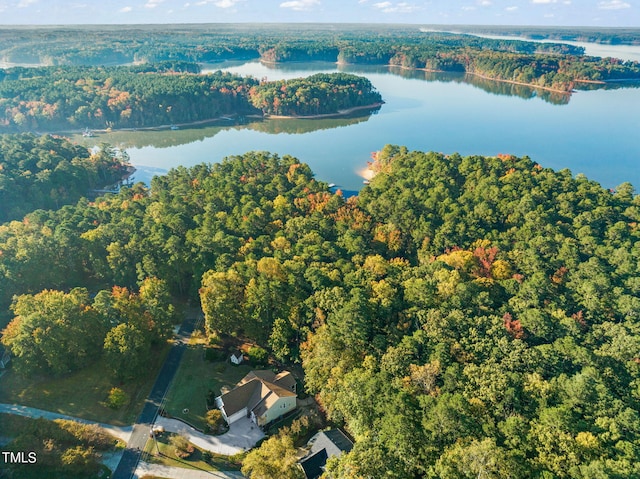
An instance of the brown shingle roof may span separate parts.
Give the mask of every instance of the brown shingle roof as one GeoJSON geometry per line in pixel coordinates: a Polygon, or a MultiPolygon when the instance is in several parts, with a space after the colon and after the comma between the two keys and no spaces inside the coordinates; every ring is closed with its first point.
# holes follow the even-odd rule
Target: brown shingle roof
{"type": "Polygon", "coordinates": [[[258,380],[253,380],[243,384],[222,395],[221,397],[226,415],[228,417],[238,412],[247,406],[252,396],[255,394],[256,390],[260,390],[263,384],[258,380]]]}
{"type": "Polygon", "coordinates": [[[246,407],[259,417],[281,397],[295,397],[296,393],[285,387],[295,383],[295,378],[288,372],[283,372],[277,375],[269,370],[257,370],[249,373],[242,379],[234,389],[221,396],[227,418],[246,407]]]}

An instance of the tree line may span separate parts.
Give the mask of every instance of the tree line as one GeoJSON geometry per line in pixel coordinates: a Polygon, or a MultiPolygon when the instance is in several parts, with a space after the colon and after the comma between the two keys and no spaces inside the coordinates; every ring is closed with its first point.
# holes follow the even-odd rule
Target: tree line
{"type": "Polygon", "coordinates": [[[153,65],[118,67],[67,67],[11,68],[0,72],[0,106],[4,106],[4,115],[0,117],[0,130],[51,130],[75,128],[134,128],[196,122],[215,119],[224,115],[239,116],[255,114],[302,115],[336,113],[340,110],[382,102],[381,98],[367,79],[344,73],[313,75],[309,78],[275,82],[260,82],[256,79],[222,72],[200,75],[198,65],[184,62],[172,62],[153,65]]]}
{"type": "Polygon", "coordinates": [[[93,152],[83,147],[73,144],[67,140],[46,135],[38,137],[30,134],[22,135],[0,135],[0,222],[23,218],[25,214],[38,209],[57,209],[66,204],[76,203],[79,199],[88,195],[89,191],[118,183],[127,172],[130,166],[126,155],[106,145],[93,152]]]}
{"type": "MultiPolygon", "coordinates": [[[[330,420],[345,427],[356,441],[353,450],[327,466],[333,477],[461,478],[474,477],[634,477],[640,474],[640,357],[640,282],[640,199],[628,183],[610,191],[583,176],[544,168],[529,158],[446,155],[388,146],[375,154],[371,166],[377,175],[358,196],[346,199],[315,179],[309,167],[292,157],[258,152],[227,158],[219,164],[177,168],[153,180],[150,190],[139,184],[91,202],[84,200],[56,211],[38,211],[0,227],[0,290],[4,304],[13,303],[14,318],[2,340],[12,349],[17,337],[18,326],[44,314],[36,306],[42,294],[58,301],[66,295],[80,295],[68,303],[91,306],[86,314],[104,317],[117,287],[127,289],[126,299],[144,295],[137,283],[152,277],[173,296],[201,300],[209,333],[245,336],[268,349],[273,357],[284,363],[302,362],[307,390],[317,396],[330,420]],[[80,287],[101,292],[92,301],[80,287]]],[[[129,319],[115,319],[124,334],[129,319]]]]}
{"type": "MultiPolygon", "coordinates": [[[[148,63],[166,61],[215,62],[234,59],[260,59],[267,62],[324,61],[374,65],[391,65],[441,71],[461,71],[487,76],[496,80],[522,82],[534,86],[569,92],[578,87],[581,81],[604,81],[640,78],[640,67],[638,62],[584,56],[584,48],[560,43],[538,43],[519,40],[491,39],[469,35],[430,31],[404,26],[367,25],[343,27],[315,25],[302,29],[293,25],[267,26],[214,26],[200,25],[187,30],[181,26],[168,26],[162,30],[155,26],[130,28],[126,27],[78,28],[20,30],[19,34],[9,29],[0,32],[4,47],[0,53],[7,62],[71,65],[93,65],[138,62],[148,63]]],[[[628,32],[619,31],[619,41],[628,41],[628,32]]],[[[601,33],[597,38],[604,41],[606,35],[616,37],[616,32],[601,33]]],[[[568,36],[575,39],[576,32],[568,36]]]]}

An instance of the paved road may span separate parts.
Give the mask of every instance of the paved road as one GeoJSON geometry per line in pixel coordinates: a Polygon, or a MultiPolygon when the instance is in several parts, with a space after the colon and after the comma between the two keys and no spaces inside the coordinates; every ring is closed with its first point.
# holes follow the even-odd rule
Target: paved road
{"type": "Polygon", "coordinates": [[[150,429],[157,416],[164,397],[178,368],[187,344],[201,313],[198,309],[198,312],[190,312],[178,331],[176,340],[169,353],[157,377],[151,392],[146,401],[142,411],[136,421],[129,441],[118,466],[112,475],[112,479],[129,479],[133,476],[147,440],[150,429]]]}
{"type": "Polygon", "coordinates": [[[108,424],[91,421],[80,418],[34,408],[20,405],[0,403],[0,413],[12,414],[34,418],[44,418],[50,420],[61,419],[70,420],[86,424],[95,424],[99,426],[107,432],[127,443],[131,436],[132,430],[132,426],[124,427],[120,427],[108,424]]]}

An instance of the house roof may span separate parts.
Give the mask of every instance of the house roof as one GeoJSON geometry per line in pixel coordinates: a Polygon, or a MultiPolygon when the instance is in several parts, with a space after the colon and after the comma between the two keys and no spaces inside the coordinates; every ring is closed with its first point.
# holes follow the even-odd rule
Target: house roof
{"type": "Polygon", "coordinates": [[[279,398],[297,396],[294,392],[284,386],[291,384],[291,378],[295,385],[295,380],[290,373],[284,372],[277,375],[269,370],[257,370],[249,373],[242,379],[234,389],[221,396],[227,418],[246,407],[259,417],[271,407],[279,398]]]}
{"type": "Polygon", "coordinates": [[[240,350],[236,350],[232,352],[231,356],[233,356],[237,358],[243,357],[243,352],[240,350]]]}
{"type": "Polygon", "coordinates": [[[275,376],[273,383],[282,387],[288,390],[294,390],[296,385],[296,379],[289,371],[284,371],[275,376]]]}
{"type": "Polygon", "coordinates": [[[315,479],[319,477],[324,473],[323,468],[325,465],[328,458],[325,448],[314,454],[307,456],[299,462],[304,472],[307,479],[315,479]]]}
{"type": "Polygon", "coordinates": [[[353,445],[352,441],[339,429],[330,429],[332,430],[322,431],[317,434],[316,439],[311,448],[311,454],[324,449],[327,451],[328,457],[339,455],[343,452],[348,452],[352,449],[353,445]]]}
{"type": "Polygon", "coordinates": [[[246,407],[249,403],[251,398],[256,392],[256,390],[261,388],[261,384],[260,381],[252,381],[243,384],[226,393],[222,394],[221,398],[224,406],[224,411],[227,417],[231,416],[246,407]]]}
{"type": "Polygon", "coordinates": [[[319,477],[324,473],[323,469],[329,457],[339,456],[343,452],[348,452],[352,449],[353,445],[352,441],[339,429],[331,429],[333,430],[322,431],[316,434],[313,439],[313,444],[309,453],[299,462],[305,474],[307,479],[315,479],[319,477]]]}

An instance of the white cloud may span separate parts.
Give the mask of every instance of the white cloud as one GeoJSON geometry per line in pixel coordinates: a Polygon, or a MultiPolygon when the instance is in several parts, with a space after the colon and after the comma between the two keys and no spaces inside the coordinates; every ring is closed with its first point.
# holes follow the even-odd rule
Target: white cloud
{"type": "Polygon", "coordinates": [[[598,3],[598,8],[604,10],[616,10],[630,8],[631,6],[630,4],[621,0],[611,0],[607,1],[602,1],[598,3]]]}
{"type": "Polygon", "coordinates": [[[384,1],[373,4],[374,7],[380,10],[384,13],[411,13],[420,10],[421,8],[415,5],[404,2],[399,2],[395,4],[388,1],[384,1]]]}
{"type": "Polygon", "coordinates": [[[464,11],[472,11],[476,10],[476,7],[474,6],[463,6],[462,9],[464,11]]]}
{"type": "Polygon", "coordinates": [[[518,6],[508,6],[510,7],[506,7],[505,10],[511,12],[518,10],[518,6]]]}
{"type": "MultiPolygon", "coordinates": [[[[202,0],[195,3],[196,6],[200,6],[212,4],[219,8],[226,9],[233,7],[240,2],[246,0],[202,0]]],[[[187,9],[190,5],[190,3],[187,3],[183,6],[187,9]]]]}
{"type": "Polygon", "coordinates": [[[38,0],[20,0],[17,5],[18,8],[26,8],[34,4],[38,3],[38,0]]]}
{"type": "Polygon", "coordinates": [[[532,0],[531,3],[538,4],[546,4],[557,3],[557,0],[532,0]]]}
{"type": "Polygon", "coordinates": [[[148,0],[146,4],[144,6],[147,8],[155,8],[159,5],[165,1],[163,0],[148,0]]]}
{"type": "Polygon", "coordinates": [[[127,13],[132,11],[134,9],[130,6],[126,6],[117,11],[120,13],[127,13]]]}
{"type": "Polygon", "coordinates": [[[289,8],[296,11],[300,11],[307,10],[314,6],[320,4],[320,0],[292,0],[290,1],[286,1],[280,4],[280,8],[289,8]]]}
{"type": "Polygon", "coordinates": [[[490,0],[478,0],[477,3],[478,5],[483,6],[488,6],[492,5],[492,1],[490,0]]]}
{"type": "Polygon", "coordinates": [[[244,0],[219,0],[214,2],[214,5],[220,8],[221,8],[225,9],[234,7],[236,4],[244,0]]]}

